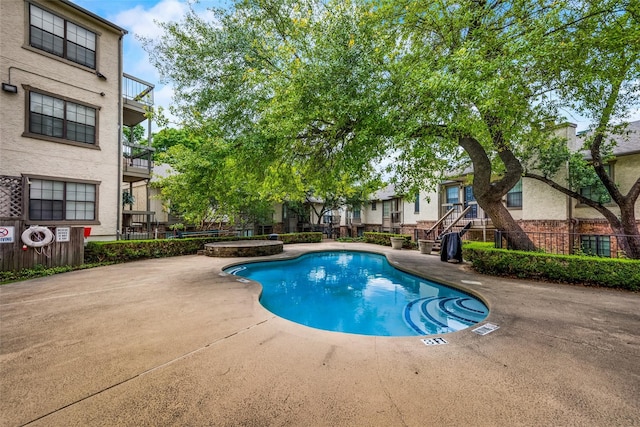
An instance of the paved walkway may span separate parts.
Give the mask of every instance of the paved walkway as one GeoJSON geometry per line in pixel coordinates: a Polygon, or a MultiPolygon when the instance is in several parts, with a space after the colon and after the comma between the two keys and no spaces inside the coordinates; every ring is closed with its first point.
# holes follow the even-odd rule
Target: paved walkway
{"type": "Polygon", "coordinates": [[[136,262],[68,273],[0,286],[0,426],[162,426],[166,425],[215,426],[626,426],[640,425],[640,294],[611,290],[500,279],[470,273],[468,266],[441,263],[437,257],[363,244],[323,243],[285,246],[285,255],[295,255],[308,250],[339,248],[384,252],[399,267],[423,273],[446,283],[466,286],[483,297],[492,310],[488,320],[501,328],[482,337],[469,329],[446,335],[447,345],[425,346],[418,337],[386,338],[333,333],[309,328],[275,317],[258,303],[259,284],[238,282],[233,276],[220,276],[221,267],[240,260],[190,256],[136,262]]]}

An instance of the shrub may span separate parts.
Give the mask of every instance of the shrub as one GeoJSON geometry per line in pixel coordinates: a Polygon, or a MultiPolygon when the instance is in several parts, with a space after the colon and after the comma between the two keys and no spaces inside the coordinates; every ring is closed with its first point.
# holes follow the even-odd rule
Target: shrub
{"type": "MultiPolygon", "coordinates": [[[[118,263],[143,259],[169,257],[183,255],[194,254],[203,249],[206,243],[225,241],[250,240],[266,240],[270,236],[264,235],[248,237],[208,237],[173,239],[141,240],[126,240],[103,242],[98,241],[87,243],[85,250],[85,263],[105,262],[118,263]]],[[[322,241],[322,233],[301,233],[281,234],[277,236],[284,244],[303,243],[316,243],[322,241]]]]}
{"type": "Polygon", "coordinates": [[[277,238],[285,244],[304,243],[318,243],[322,241],[322,232],[304,232],[302,233],[279,234],[277,238]]]}
{"type": "Polygon", "coordinates": [[[351,243],[352,242],[365,242],[365,241],[364,237],[350,237],[346,236],[344,237],[340,237],[336,239],[336,241],[341,242],[351,243]]]}
{"type": "Polygon", "coordinates": [[[502,276],[514,276],[520,278],[527,278],[540,279],[561,282],[620,288],[636,291],[640,290],[640,261],[636,260],[622,259],[600,258],[591,256],[561,255],[500,249],[493,248],[493,243],[477,243],[473,242],[463,246],[463,256],[472,263],[474,269],[481,273],[502,276]]]}

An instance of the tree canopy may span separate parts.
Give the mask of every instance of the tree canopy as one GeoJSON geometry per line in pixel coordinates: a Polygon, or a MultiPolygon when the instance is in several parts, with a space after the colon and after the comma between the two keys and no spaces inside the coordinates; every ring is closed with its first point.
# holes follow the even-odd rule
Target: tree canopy
{"type": "MultiPolygon", "coordinates": [[[[587,2],[531,0],[509,1],[446,0],[437,2],[396,1],[241,0],[228,9],[213,10],[212,20],[190,12],[182,22],[163,24],[165,34],[158,40],[146,40],[146,48],[164,78],[173,82],[176,90],[175,114],[183,118],[185,127],[205,140],[193,154],[192,163],[207,161],[193,178],[213,168],[220,172],[220,189],[238,186],[264,200],[301,200],[310,191],[345,199],[378,182],[383,165],[406,192],[432,187],[445,174],[469,161],[473,167],[473,186],[476,199],[498,228],[511,232],[512,246],[522,247],[530,242],[502,203],[503,196],[525,175],[576,195],[570,184],[552,181],[553,167],[567,161],[568,155],[554,136],[555,124],[564,120],[563,109],[571,109],[594,119],[595,133],[590,146],[593,171],[622,211],[636,203],[639,189],[622,196],[602,166],[607,150],[606,135],[614,129],[611,124],[638,102],[638,5],[626,0],[602,0],[587,2]]],[[[594,202],[616,231],[639,234],[633,217],[617,223],[594,202]]],[[[631,256],[640,257],[640,251],[628,246],[631,256]]]]}

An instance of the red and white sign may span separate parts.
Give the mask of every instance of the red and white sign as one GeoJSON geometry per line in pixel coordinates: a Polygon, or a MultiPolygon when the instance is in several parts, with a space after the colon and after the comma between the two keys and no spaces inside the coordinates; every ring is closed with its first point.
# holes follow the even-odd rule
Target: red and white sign
{"type": "Polygon", "coordinates": [[[0,243],[14,243],[15,239],[15,227],[11,226],[0,226],[0,243]]]}

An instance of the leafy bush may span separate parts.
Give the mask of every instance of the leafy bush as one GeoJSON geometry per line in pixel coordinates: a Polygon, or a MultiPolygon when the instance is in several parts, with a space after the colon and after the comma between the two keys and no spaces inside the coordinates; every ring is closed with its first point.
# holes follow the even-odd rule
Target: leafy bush
{"type": "Polygon", "coordinates": [[[279,234],[277,239],[280,240],[285,244],[302,243],[318,243],[322,241],[322,232],[305,232],[301,233],[279,234]]]}
{"type": "Polygon", "coordinates": [[[561,282],[620,288],[636,291],[640,290],[640,260],[601,258],[589,256],[561,255],[500,249],[495,249],[491,243],[477,243],[473,242],[463,246],[463,257],[471,262],[475,270],[481,273],[502,276],[514,276],[520,278],[527,278],[540,279],[561,282]]]}
{"type": "MultiPolygon", "coordinates": [[[[88,242],[85,251],[85,263],[102,262],[109,262],[118,263],[143,259],[169,257],[183,255],[194,254],[203,249],[206,243],[225,241],[252,240],[268,240],[268,234],[249,237],[208,237],[173,239],[141,240],[126,240],[103,242],[88,242]]],[[[316,243],[322,241],[322,233],[293,233],[289,234],[279,234],[277,238],[285,244],[302,243],[316,243]]]]}
{"type": "Polygon", "coordinates": [[[341,242],[348,242],[346,243],[355,242],[365,242],[365,241],[364,237],[340,237],[336,239],[336,241],[341,242]]]}
{"type": "Polygon", "coordinates": [[[386,246],[391,246],[390,237],[399,237],[404,238],[403,248],[410,249],[415,249],[417,246],[415,242],[411,241],[411,235],[401,234],[383,233],[375,232],[364,232],[364,242],[369,243],[386,246]]]}

